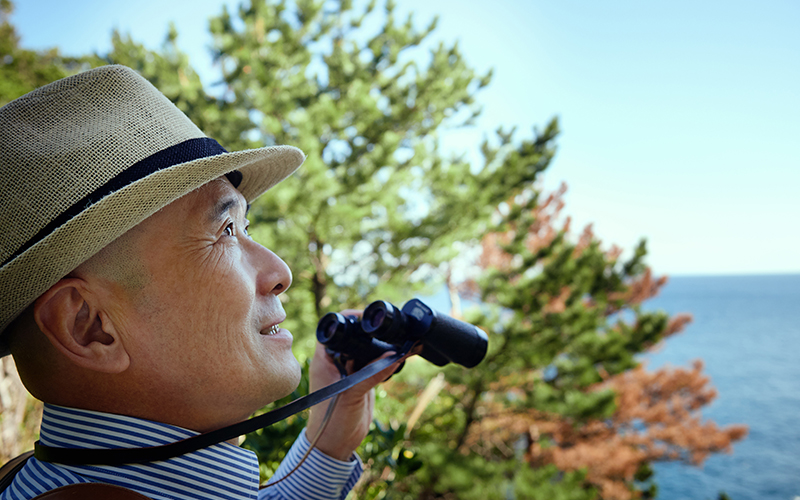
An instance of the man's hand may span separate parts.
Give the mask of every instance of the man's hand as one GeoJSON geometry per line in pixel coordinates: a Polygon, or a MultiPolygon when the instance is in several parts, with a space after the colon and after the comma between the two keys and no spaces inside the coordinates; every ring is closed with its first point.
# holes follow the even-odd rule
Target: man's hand
{"type": "MultiPolygon", "coordinates": [[[[344,461],[350,460],[353,453],[367,435],[373,416],[375,398],[374,387],[396,371],[401,362],[398,361],[375,375],[342,393],[326,427],[315,447],[332,458],[344,461]]],[[[315,353],[310,366],[310,391],[312,392],[327,386],[341,379],[339,371],[321,344],[317,343],[315,353]]],[[[312,408],[306,430],[308,439],[313,440],[322,425],[325,414],[331,399],[312,408]]],[[[348,316],[361,316],[361,311],[345,310],[341,314],[348,316]]],[[[392,354],[388,353],[380,359],[392,354]]]]}

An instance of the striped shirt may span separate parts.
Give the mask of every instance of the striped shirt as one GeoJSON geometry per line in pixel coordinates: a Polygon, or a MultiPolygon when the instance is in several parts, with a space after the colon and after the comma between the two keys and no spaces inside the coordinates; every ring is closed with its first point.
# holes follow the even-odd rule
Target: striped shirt
{"type": "MultiPolygon", "coordinates": [[[[287,479],[274,486],[259,490],[259,465],[254,452],[226,443],[220,443],[203,449],[163,461],[121,466],[67,466],[30,459],[11,484],[0,496],[0,500],[18,500],[29,499],[58,487],[76,483],[101,482],[122,486],[157,500],[324,499],[344,499],[362,473],[362,464],[356,455],[348,463],[336,460],[314,449],[300,468],[287,479]]],[[[196,432],[170,425],[124,416],[49,405],[45,405],[40,436],[41,443],[53,447],[82,448],[127,448],[163,445],[193,436],[196,432]]],[[[281,478],[294,468],[310,446],[303,430],[270,482],[281,478]]]]}

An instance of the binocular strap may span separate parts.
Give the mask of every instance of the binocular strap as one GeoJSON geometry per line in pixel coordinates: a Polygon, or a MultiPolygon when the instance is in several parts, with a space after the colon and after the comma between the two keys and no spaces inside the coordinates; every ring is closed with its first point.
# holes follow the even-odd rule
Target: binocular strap
{"type": "Polygon", "coordinates": [[[330,385],[293,401],[284,406],[263,414],[229,426],[165,445],[137,448],[103,449],[62,448],[45,446],[37,440],[34,445],[34,457],[39,461],[70,465],[112,465],[135,464],[160,461],[186,454],[246,434],[273,424],[310,407],[329,399],[378,373],[409,354],[414,343],[409,342],[397,353],[389,357],[376,361],[330,385]]]}

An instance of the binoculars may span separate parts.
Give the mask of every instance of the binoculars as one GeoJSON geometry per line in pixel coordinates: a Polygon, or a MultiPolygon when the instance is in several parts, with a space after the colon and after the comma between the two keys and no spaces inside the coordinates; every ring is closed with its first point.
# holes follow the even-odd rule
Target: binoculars
{"type": "Polygon", "coordinates": [[[486,334],[475,326],[436,312],[418,299],[412,299],[405,304],[401,310],[387,301],[374,301],[364,310],[361,320],[351,316],[346,317],[338,313],[329,313],[322,317],[317,326],[317,339],[334,359],[343,363],[350,360],[354,362],[353,370],[358,370],[388,351],[398,352],[408,349],[417,342],[423,347],[419,355],[437,366],[443,366],[451,362],[470,368],[476,366],[486,356],[488,341],[486,334]]]}

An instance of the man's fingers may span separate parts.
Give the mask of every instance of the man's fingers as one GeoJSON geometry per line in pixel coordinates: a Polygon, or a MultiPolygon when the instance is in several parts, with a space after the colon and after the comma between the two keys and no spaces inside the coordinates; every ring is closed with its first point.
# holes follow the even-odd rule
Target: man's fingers
{"type": "MultiPolygon", "coordinates": [[[[354,391],[353,392],[361,395],[365,394],[380,383],[388,379],[401,366],[405,359],[400,359],[379,372],[350,389],[346,392],[354,391]]],[[[389,351],[371,363],[371,364],[395,355],[395,352],[389,351]]]]}
{"type": "Polygon", "coordinates": [[[363,314],[363,310],[349,309],[347,309],[342,311],[341,310],[340,314],[346,317],[349,316],[354,316],[360,319],[361,318],[363,314]]]}

